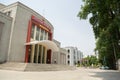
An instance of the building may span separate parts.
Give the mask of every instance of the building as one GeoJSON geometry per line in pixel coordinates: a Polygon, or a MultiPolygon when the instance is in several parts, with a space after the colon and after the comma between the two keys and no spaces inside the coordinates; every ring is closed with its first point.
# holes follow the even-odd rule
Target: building
{"type": "Polygon", "coordinates": [[[53,34],[54,29],[52,25],[49,21],[39,14],[30,8],[23,4],[19,2],[17,2],[12,4],[5,6],[7,5],[0,4],[0,63],[8,61],[11,62],[17,62],[42,63],[46,64],[47,62],[48,64],[52,63],[52,59],[51,55],[53,54],[53,51],[58,51],[58,47],[56,45],[52,40],[53,40],[53,34]]]}
{"type": "Polygon", "coordinates": [[[3,45],[5,44],[9,44],[10,36],[11,27],[12,23],[11,25],[12,22],[12,18],[8,16],[7,16],[0,12],[0,62],[6,62],[7,59],[6,59],[9,47],[7,46],[9,45],[3,45]],[[3,35],[3,33],[4,33],[4,34],[3,35]]]}
{"type": "Polygon", "coordinates": [[[63,48],[61,48],[61,43],[58,41],[54,39],[53,41],[54,41],[59,49],[57,52],[56,50],[52,56],[52,61],[55,65],[55,62],[57,64],[61,64],[66,65],[67,54],[67,50],[63,48]]]}
{"type": "Polygon", "coordinates": [[[68,54],[67,55],[66,64],[71,65],[69,66],[73,66],[77,64],[81,64],[80,63],[83,57],[83,53],[75,47],[65,47],[66,51],[67,49],[68,54]]]}

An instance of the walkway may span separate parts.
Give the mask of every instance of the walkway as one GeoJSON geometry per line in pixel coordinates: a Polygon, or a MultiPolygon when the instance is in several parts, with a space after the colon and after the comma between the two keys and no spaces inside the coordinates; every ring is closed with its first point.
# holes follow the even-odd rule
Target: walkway
{"type": "Polygon", "coordinates": [[[0,80],[119,80],[120,78],[120,72],[111,70],[106,70],[92,69],[78,68],[80,69],[69,71],[55,71],[39,72],[29,72],[17,71],[1,70],[0,71],[0,80]]]}

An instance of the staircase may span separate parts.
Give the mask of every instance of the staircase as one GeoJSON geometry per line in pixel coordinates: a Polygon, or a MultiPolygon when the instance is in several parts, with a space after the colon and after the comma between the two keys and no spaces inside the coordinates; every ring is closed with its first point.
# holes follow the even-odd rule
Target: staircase
{"type": "Polygon", "coordinates": [[[69,66],[65,65],[51,64],[40,64],[28,63],[25,69],[25,71],[60,71],[71,70],[75,70],[77,68],[69,66]]]}
{"type": "Polygon", "coordinates": [[[25,71],[24,70],[27,64],[26,63],[22,63],[12,62],[8,62],[6,63],[0,64],[0,69],[9,70],[21,71],[25,71]]]}
{"type": "Polygon", "coordinates": [[[39,71],[37,72],[42,71],[62,71],[71,70],[75,70],[76,68],[72,66],[63,65],[53,64],[43,64],[29,63],[13,63],[9,62],[9,63],[0,64],[0,69],[11,70],[24,71],[39,71]]]}

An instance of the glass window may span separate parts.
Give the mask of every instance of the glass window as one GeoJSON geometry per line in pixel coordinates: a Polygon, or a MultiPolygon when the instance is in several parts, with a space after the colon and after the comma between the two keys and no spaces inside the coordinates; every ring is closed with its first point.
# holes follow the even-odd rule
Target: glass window
{"type": "Polygon", "coordinates": [[[46,40],[46,31],[44,29],[43,36],[43,40],[46,40]]]}
{"type": "Polygon", "coordinates": [[[70,53],[70,50],[68,48],[68,53],[70,53]]]}
{"type": "Polygon", "coordinates": [[[49,39],[48,38],[47,32],[45,30],[45,40],[49,39]]]}
{"type": "Polygon", "coordinates": [[[70,64],[70,61],[68,61],[68,64],[70,64]]]}
{"type": "Polygon", "coordinates": [[[9,11],[5,13],[6,15],[11,16],[11,12],[13,11],[9,11]]]}
{"type": "Polygon", "coordinates": [[[8,14],[9,17],[11,15],[11,11],[9,11],[8,14]]]}
{"type": "Polygon", "coordinates": [[[39,27],[37,27],[36,34],[36,40],[39,40],[39,29],[40,31],[39,27]]]}
{"type": "Polygon", "coordinates": [[[68,55],[68,60],[70,57],[70,55],[68,55]]]}
{"type": "Polygon", "coordinates": [[[33,40],[34,37],[34,33],[35,25],[33,23],[31,33],[31,37],[33,40]]]}
{"type": "Polygon", "coordinates": [[[43,32],[45,32],[41,29],[40,41],[41,40],[43,40],[43,32]]]}
{"type": "Polygon", "coordinates": [[[48,32],[46,32],[46,38],[44,39],[48,40],[48,32]]]}
{"type": "Polygon", "coordinates": [[[41,28],[39,28],[39,40],[40,42],[41,34],[41,28]]]}
{"type": "Polygon", "coordinates": [[[44,31],[44,40],[46,40],[46,31],[44,31]]]}

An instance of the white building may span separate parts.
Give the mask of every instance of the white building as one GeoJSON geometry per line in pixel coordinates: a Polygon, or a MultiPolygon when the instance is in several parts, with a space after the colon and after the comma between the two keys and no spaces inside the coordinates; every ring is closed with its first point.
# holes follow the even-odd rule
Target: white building
{"type": "Polygon", "coordinates": [[[66,51],[67,49],[68,54],[67,55],[66,64],[71,65],[69,66],[73,66],[79,63],[80,63],[80,62],[83,57],[83,53],[75,47],[65,47],[66,51]]]}

